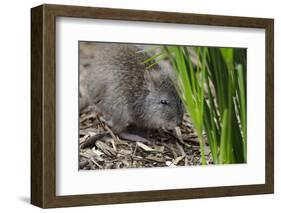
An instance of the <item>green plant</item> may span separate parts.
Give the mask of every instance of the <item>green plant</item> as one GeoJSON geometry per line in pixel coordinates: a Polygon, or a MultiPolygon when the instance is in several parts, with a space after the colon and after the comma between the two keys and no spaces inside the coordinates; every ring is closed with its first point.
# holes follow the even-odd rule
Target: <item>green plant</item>
{"type": "Polygon", "coordinates": [[[206,164],[204,149],[205,149],[205,134],[211,150],[212,157],[214,164],[245,163],[247,158],[246,99],[246,49],[238,48],[192,47],[180,46],[161,46],[162,52],[145,61],[147,62],[159,58],[156,62],[167,56],[174,68],[176,76],[174,83],[180,97],[193,123],[199,139],[202,160],[202,164],[206,164]],[[191,55],[195,55],[196,63],[193,62],[191,55]]]}

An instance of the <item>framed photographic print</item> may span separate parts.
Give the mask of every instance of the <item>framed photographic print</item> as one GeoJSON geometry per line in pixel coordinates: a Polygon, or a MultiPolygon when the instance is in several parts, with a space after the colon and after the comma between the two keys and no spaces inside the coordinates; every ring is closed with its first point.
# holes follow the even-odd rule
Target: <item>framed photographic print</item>
{"type": "Polygon", "coordinates": [[[31,203],[43,208],[184,199],[273,193],[274,187],[274,19],[160,12],[58,5],[42,5],[31,9],[31,108],[32,112],[31,171],[31,203]]]}

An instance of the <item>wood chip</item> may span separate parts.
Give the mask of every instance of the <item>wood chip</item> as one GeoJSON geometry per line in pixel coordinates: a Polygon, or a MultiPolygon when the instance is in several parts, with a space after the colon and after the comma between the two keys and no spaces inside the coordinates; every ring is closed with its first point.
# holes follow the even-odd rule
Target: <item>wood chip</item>
{"type": "Polygon", "coordinates": [[[85,135],[82,137],[80,137],[79,142],[80,144],[85,142],[89,136],[90,135],[85,135]]]}
{"type": "Polygon", "coordinates": [[[99,161],[104,161],[104,159],[100,156],[102,155],[97,155],[96,153],[91,150],[87,150],[86,152],[82,153],[80,153],[80,156],[85,157],[85,158],[90,159],[94,158],[99,161]]]}
{"type": "Polygon", "coordinates": [[[176,143],[176,145],[178,148],[178,149],[180,152],[182,156],[186,156],[186,154],[184,150],[180,144],[178,143],[176,143]]]}
{"type": "Polygon", "coordinates": [[[158,162],[163,163],[165,162],[165,159],[159,157],[153,156],[149,155],[151,156],[147,156],[146,159],[158,162]]]}
{"type": "Polygon", "coordinates": [[[92,119],[96,118],[96,113],[92,113],[90,114],[89,114],[85,116],[80,117],[80,121],[81,123],[91,118],[94,118],[92,119]]]}
{"type": "Polygon", "coordinates": [[[97,162],[96,162],[94,158],[89,159],[97,166],[101,169],[104,168],[97,162]]]}
{"type": "Polygon", "coordinates": [[[172,160],[172,162],[175,166],[176,165],[182,160],[185,158],[185,154],[184,156],[180,156],[175,159],[172,160]]]}
{"type": "Polygon", "coordinates": [[[106,137],[106,133],[101,133],[103,134],[98,134],[90,137],[85,141],[82,143],[81,142],[80,148],[83,149],[88,148],[92,148],[96,143],[96,141],[104,137],[105,135],[106,137]]]}
{"type": "Polygon", "coordinates": [[[93,149],[92,147],[92,152],[96,154],[98,156],[104,155],[104,153],[100,151],[94,147],[93,149]]]}
{"type": "Polygon", "coordinates": [[[170,161],[166,161],[165,164],[169,167],[175,167],[177,166],[170,161]]]}
{"type": "Polygon", "coordinates": [[[79,169],[82,169],[89,164],[89,162],[85,160],[85,161],[80,162],[79,165],[79,169]]]}
{"type": "Polygon", "coordinates": [[[115,143],[119,143],[120,141],[119,140],[112,131],[106,124],[105,127],[105,128],[109,133],[113,139],[115,143]]]}
{"type": "Polygon", "coordinates": [[[117,153],[120,153],[122,155],[130,155],[133,153],[129,150],[122,149],[117,153]]]}
{"type": "Polygon", "coordinates": [[[155,150],[148,146],[140,142],[136,142],[137,146],[148,152],[152,152],[155,151],[155,150]]]}
{"type": "Polygon", "coordinates": [[[96,142],[96,146],[104,152],[105,154],[110,155],[116,156],[117,154],[117,152],[112,148],[103,142],[99,140],[97,141],[96,142]]]}
{"type": "Polygon", "coordinates": [[[163,153],[165,149],[165,147],[163,146],[159,146],[155,145],[154,148],[155,151],[158,152],[163,153]]]}
{"type": "MultiPolygon", "coordinates": [[[[187,116],[185,121],[176,130],[162,129],[152,130],[149,137],[153,143],[147,143],[124,140],[120,139],[118,135],[113,132],[106,122],[100,119],[98,115],[94,116],[93,111],[89,110],[83,112],[80,116],[79,144],[80,146],[79,169],[87,170],[104,169],[109,169],[155,167],[173,167],[195,165],[199,165],[203,163],[200,161],[201,155],[197,134],[191,124],[189,128],[189,126],[184,123],[189,123],[189,119],[187,116]]],[[[206,138],[206,145],[205,152],[207,163],[212,165],[212,159],[206,138]]]]}
{"type": "Polygon", "coordinates": [[[175,129],[176,135],[180,143],[188,147],[189,149],[190,147],[190,145],[184,142],[181,131],[179,127],[176,127],[175,129]]]}

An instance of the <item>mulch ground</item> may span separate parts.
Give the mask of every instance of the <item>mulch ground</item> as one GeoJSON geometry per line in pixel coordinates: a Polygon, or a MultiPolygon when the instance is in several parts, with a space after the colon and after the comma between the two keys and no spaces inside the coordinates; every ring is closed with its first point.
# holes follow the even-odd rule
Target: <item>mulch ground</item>
{"type": "MultiPolygon", "coordinates": [[[[185,115],[182,124],[175,130],[153,130],[150,135],[151,143],[145,143],[120,139],[118,135],[114,134],[106,124],[100,120],[98,114],[89,108],[80,114],[80,136],[79,145],[80,149],[79,162],[79,169],[84,170],[109,169],[154,167],[169,167],[186,166],[201,165],[201,157],[198,139],[190,119],[185,115]]],[[[205,153],[207,164],[212,164],[211,154],[208,146],[206,144],[205,153]]]]}

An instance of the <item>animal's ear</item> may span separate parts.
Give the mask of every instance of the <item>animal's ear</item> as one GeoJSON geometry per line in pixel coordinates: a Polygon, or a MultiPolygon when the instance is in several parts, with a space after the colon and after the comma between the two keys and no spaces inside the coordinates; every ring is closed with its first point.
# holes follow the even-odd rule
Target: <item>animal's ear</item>
{"type": "Polygon", "coordinates": [[[152,70],[146,70],[144,73],[144,78],[147,83],[149,86],[153,86],[154,84],[154,86],[161,85],[163,79],[163,75],[162,77],[160,71],[152,70]]]}

